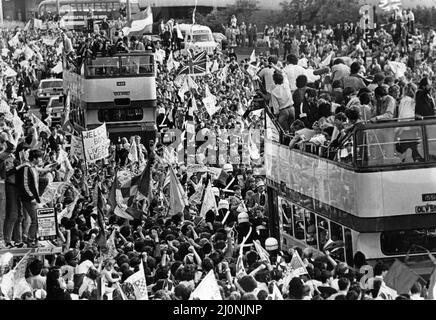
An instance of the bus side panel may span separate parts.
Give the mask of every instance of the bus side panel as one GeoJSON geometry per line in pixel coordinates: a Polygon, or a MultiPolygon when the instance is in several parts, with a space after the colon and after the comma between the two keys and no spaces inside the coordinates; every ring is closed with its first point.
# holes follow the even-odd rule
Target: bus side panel
{"type": "Polygon", "coordinates": [[[156,92],[155,77],[143,77],[96,79],[87,79],[83,81],[85,89],[83,99],[89,103],[97,103],[103,101],[113,101],[118,98],[128,98],[133,101],[156,100],[156,92]]]}

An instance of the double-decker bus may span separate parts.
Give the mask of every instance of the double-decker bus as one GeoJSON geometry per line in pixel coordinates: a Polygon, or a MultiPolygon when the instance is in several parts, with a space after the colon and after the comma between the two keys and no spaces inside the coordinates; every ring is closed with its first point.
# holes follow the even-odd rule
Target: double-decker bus
{"type": "Polygon", "coordinates": [[[120,137],[129,137],[137,134],[143,137],[144,141],[155,139],[156,131],[155,119],[156,105],[156,80],[154,54],[150,51],[135,51],[130,53],[118,53],[112,56],[104,56],[98,55],[94,58],[84,59],[79,65],[70,61],[64,57],[64,69],[63,73],[64,93],[70,95],[70,120],[78,131],[94,129],[105,122],[112,141],[120,137]]]}
{"type": "MultiPolygon", "coordinates": [[[[93,11],[94,18],[96,21],[100,21],[105,17],[109,17],[114,14],[119,14],[121,8],[125,8],[126,4],[126,0],[98,0],[94,1],[90,0],[59,0],[59,13],[61,17],[63,17],[65,28],[70,29],[82,29],[85,27],[86,19],[90,9],[93,11]]],[[[48,13],[57,13],[58,5],[56,0],[43,0],[38,7],[38,13],[39,17],[43,17],[48,13]]],[[[131,9],[132,15],[140,11],[140,4],[139,0],[130,0],[131,9]]]]}
{"type": "Polygon", "coordinates": [[[311,247],[320,255],[327,245],[335,248],[334,257],[353,266],[353,256],[358,251],[362,252],[371,264],[381,260],[388,264],[397,259],[404,261],[419,274],[427,276],[433,271],[427,252],[436,253],[436,118],[413,121],[393,121],[377,123],[358,123],[348,134],[339,148],[331,154],[308,143],[301,145],[299,149],[289,149],[289,139],[272,117],[266,116],[265,161],[267,179],[269,215],[271,222],[271,232],[279,241],[283,250],[293,246],[311,247]]]}

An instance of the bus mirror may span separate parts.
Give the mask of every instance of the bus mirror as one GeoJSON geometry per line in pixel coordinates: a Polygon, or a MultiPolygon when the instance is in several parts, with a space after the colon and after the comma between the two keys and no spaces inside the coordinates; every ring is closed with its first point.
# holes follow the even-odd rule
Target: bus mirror
{"type": "Polygon", "coordinates": [[[58,99],[60,104],[63,104],[64,102],[64,97],[62,96],[61,95],[58,99]]]}

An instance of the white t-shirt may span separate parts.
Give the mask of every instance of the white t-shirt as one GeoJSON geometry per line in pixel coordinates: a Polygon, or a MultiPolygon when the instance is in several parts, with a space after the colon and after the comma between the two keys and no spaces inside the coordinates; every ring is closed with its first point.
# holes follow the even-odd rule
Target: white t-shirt
{"type": "Polygon", "coordinates": [[[90,260],[86,260],[84,261],[76,267],[76,274],[87,274],[90,268],[94,268],[94,265],[90,260]]]}

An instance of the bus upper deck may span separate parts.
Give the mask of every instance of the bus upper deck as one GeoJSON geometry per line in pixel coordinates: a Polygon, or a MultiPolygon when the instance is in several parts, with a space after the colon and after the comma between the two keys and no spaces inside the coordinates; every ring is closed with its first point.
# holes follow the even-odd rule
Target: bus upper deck
{"type": "Polygon", "coordinates": [[[156,86],[154,53],[150,51],[135,51],[127,53],[117,53],[110,56],[99,54],[93,57],[73,60],[65,56],[64,61],[65,66],[63,75],[65,92],[69,92],[71,96],[71,119],[76,126],[81,129],[92,129],[106,122],[111,139],[116,139],[120,136],[137,134],[144,135],[146,139],[154,138],[155,134],[156,102],[156,86]]]}
{"type": "Polygon", "coordinates": [[[436,251],[436,158],[436,118],[411,121],[396,121],[376,123],[359,123],[350,128],[338,147],[332,149],[305,142],[292,149],[288,146],[290,137],[285,135],[275,120],[267,115],[265,145],[265,169],[269,191],[272,224],[283,243],[283,236],[293,239],[302,241],[321,250],[329,236],[339,238],[347,244],[345,252],[348,262],[356,250],[364,251],[368,258],[381,258],[405,256],[412,248],[412,253],[424,253],[423,247],[432,252],[436,251]]]}

